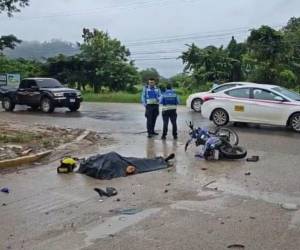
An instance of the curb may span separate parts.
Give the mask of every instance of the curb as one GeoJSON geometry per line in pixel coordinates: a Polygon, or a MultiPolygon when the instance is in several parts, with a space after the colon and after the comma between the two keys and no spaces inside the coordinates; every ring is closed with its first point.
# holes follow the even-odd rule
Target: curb
{"type": "Polygon", "coordinates": [[[47,150],[49,151],[46,151],[33,155],[26,156],[22,157],[14,158],[16,159],[11,159],[0,161],[0,168],[16,167],[17,166],[34,162],[35,161],[52,153],[52,150],[47,150]]]}
{"type": "Polygon", "coordinates": [[[56,148],[56,150],[62,150],[66,148],[75,143],[78,143],[87,137],[91,132],[90,130],[85,130],[85,131],[72,141],[68,143],[64,144],[61,145],[56,148]]]}

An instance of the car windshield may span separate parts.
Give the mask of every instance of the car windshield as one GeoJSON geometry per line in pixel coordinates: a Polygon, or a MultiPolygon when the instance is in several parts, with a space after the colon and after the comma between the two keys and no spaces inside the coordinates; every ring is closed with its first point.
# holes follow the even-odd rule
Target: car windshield
{"type": "Polygon", "coordinates": [[[41,88],[62,88],[63,86],[60,82],[55,79],[37,79],[36,81],[37,85],[41,88]]]}
{"type": "Polygon", "coordinates": [[[300,95],[294,92],[289,90],[282,87],[276,87],[271,89],[291,99],[296,101],[300,101],[300,95]]]}

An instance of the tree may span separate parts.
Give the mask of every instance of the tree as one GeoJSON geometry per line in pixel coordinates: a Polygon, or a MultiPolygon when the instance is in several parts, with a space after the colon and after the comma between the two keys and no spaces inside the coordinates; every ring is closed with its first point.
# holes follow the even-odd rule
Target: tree
{"type": "Polygon", "coordinates": [[[278,78],[278,72],[284,67],[284,63],[287,62],[287,57],[285,52],[284,54],[285,46],[284,48],[283,34],[279,31],[277,31],[268,26],[262,26],[261,28],[252,30],[250,35],[247,40],[247,45],[248,51],[246,55],[244,55],[243,61],[244,67],[246,70],[248,79],[255,82],[264,83],[274,83],[278,78]]]}
{"type": "Polygon", "coordinates": [[[283,29],[284,41],[286,49],[286,55],[288,59],[288,61],[286,64],[286,68],[291,69],[296,76],[300,81],[300,56],[299,58],[300,52],[300,18],[295,18],[295,17],[290,19],[287,25],[283,29]]]}
{"type": "MultiPolygon", "coordinates": [[[[29,4],[29,0],[0,0],[0,14],[4,12],[6,12],[9,17],[11,17],[14,12],[18,12],[21,10],[19,9],[26,6],[29,4]]],[[[22,42],[13,35],[9,35],[7,36],[0,36],[0,54],[2,50],[3,51],[4,48],[8,48],[13,49],[15,48],[16,44],[22,42]]]]}
{"type": "Polygon", "coordinates": [[[244,55],[247,50],[246,45],[243,43],[237,43],[237,42],[233,36],[232,38],[226,49],[228,52],[228,56],[233,59],[234,59],[233,64],[232,72],[231,74],[230,81],[240,81],[243,79],[242,64],[242,59],[243,53],[244,55]]]}
{"type": "Polygon", "coordinates": [[[85,74],[83,74],[84,70],[84,64],[85,62],[81,59],[79,55],[73,56],[66,56],[61,54],[55,57],[49,58],[48,58],[46,63],[44,66],[44,68],[48,75],[57,79],[61,82],[65,84],[68,84],[74,87],[75,85],[80,91],[81,89],[85,90],[85,86],[88,81],[85,74]]]}
{"type": "Polygon", "coordinates": [[[42,63],[34,61],[30,61],[23,59],[10,59],[2,55],[0,55],[0,73],[20,73],[23,78],[27,77],[31,77],[42,76],[45,74],[43,70],[42,63]]]}
{"type": "Polygon", "coordinates": [[[223,47],[218,48],[213,46],[209,46],[203,49],[199,48],[194,44],[188,46],[189,49],[182,54],[181,58],[185,66],[184,71],[192,74],[198,84],[205,84],[211,81],[218,80],[229,81],[232,77],[234,66],[238,61],[238,60],[229,57],[228,51],[223,49],[223,47]]]}
{"type": "Polygon", "coordinates": [[[81,53],[80,54],[83,60],[87,62],[86,68],[88,77],[92,84],[96,93],[100,91],[102,87],[106,87],[111,90],[117,91],[118,90],[123,90],[127,88],[131,88],[135,85],[139,83],[139,76],[137,71],[132,62],[129,62],[128,58],[130,54],[129,50],[116,39],[112,39],[107,33],[94,29],[92,32],[88,29],[83,29],[83,36],[84,42],[80,46],[81,53]]]}
{"type": "Polygon", "coordinates": [[[10,35],[6,36],[1,36],[0,39],[0,51],[2,51],[6,48],[14,49],[18,43],[21,43],[21,40],[17,39],[14,35],[10,35]]]}
{"type": "Polygon", "coordinates": [[[13,16],[11,15],[15,12],[19,12],[21,10],[19,9],[29,5],[29,0],[0,0],[0,13],[5,12],[6,12],[8,16],[13,16]]]}
{"type": "Polygon", "coordinates": [[[157,82],[160,78],[160,75],[156,69],[154,68],[148,68],[144,70],[142,70],[140,71],[140,75],[143,83],[147,83],[149,79],[153,78],[157,80],[157,82]]]}
{"type": "Polygon", "coordinates": [[[296,86],[297,82],[297,77],[291,70],[287,70],[287,69],[280,72],[279,77],[279,78],[281,85],[282,85],[288,88],[294,88],[296,86]]]}

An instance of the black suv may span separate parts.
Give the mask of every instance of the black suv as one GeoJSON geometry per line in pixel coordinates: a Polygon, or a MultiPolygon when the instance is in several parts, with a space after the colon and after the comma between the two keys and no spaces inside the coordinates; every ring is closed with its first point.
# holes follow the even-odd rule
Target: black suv
{"type": "Polygon", "coordinates": [[[6,86],[1,88],[0,89],[0,97],[2,100],[2,104],[3,108],[7,111],[13,111],[16,105],[25,105],[29,106],[33,109],[37,109],[40,107],[43,112],[49,113],[53,112],[56,107],[67,107],[72,111],[76,111],[80,108],[80,104],[82,101],[82,99],[80,91],[74,89],[66,88],[58,81],[56,79],[48,78],[27,78],[22,80],[18,89],[10,88],[6,86]]]}

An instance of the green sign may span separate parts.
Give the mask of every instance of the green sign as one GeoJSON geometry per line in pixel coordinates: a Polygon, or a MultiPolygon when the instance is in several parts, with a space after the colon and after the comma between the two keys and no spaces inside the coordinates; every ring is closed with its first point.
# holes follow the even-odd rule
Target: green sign
{"type": "Polygon", "coordinates": [[[0,74],[0,86],[7,85],[7,74],[0,74]]]}
{"type": "Polygon", "coordinates": [[[20,79],[20,74],[0,74],[0,86],[7,86],[5,85],[14,86],[18,86],[20,83],[21,77],[20,79]]]}
{"type": "Polygon", "coordinates": [[[12,86],[19,86],[20,82],[21,78],[20,80],[20,74],[7,74],[7,85],[12,86]]]}

